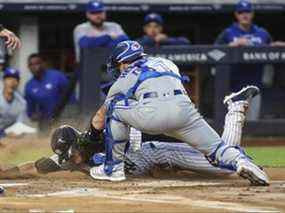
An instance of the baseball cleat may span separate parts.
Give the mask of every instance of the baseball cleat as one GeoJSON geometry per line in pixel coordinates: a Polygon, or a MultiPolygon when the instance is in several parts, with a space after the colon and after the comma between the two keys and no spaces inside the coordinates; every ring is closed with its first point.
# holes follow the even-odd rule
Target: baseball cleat
{"type": "Polygon", "coordinates": [[[106,174],[105,169],[105,165],[103,164],[97,167],[94,167],[90,169],[90,174],[92,178],[99,180],[119,181],[127,180],[126,179],[126,178],[124,170],[124,163],[120,163],[116,165],[114,165],[111,175],[106,174]]]}
{"type": "Polygon", "coordinates": [[[250,181],[253,186],[269,186],[269,179],[264,171],[259,167],[250,161],[248,160],[241,160],[241,162],[237,164],[237,172],[241,177],[250,181]]]}
{"type": "Polygon", "coordinates": [[[224,104],[228,104],[233,102],[244,101],[249,101],[253,98],[260,93],[260,89],[258,87],[251,85],[244,87],[239,91],[235,93],[233,93],[225,97],[223,102],[224,104]]]}

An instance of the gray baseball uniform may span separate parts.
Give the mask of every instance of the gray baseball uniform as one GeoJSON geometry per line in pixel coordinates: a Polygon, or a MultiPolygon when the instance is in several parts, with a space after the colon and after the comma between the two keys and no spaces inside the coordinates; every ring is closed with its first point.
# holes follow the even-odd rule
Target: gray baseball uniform
{"type": "Polygon", "coordinates": [[[3,95],[3,89],[4,88],[0,89],[0,129],[3,130],[16,122],[23,122],[26,118],[26,102],[22,96],[17,92],[14,93],[14,97],[12,101],[13,102],[7,102],[3,95]]]}
{"type": "MultiPolygon", "coordinates": [[[[126,154],[125,165],[127,172],[134,175],[140,175],[149,173],[152,168],[157,167],[169,169],[175,168],[194,171],[199,173],[222,174],[231,174],[233,171],[218,168],[209,163],[209,162],[202,153],[185,143],[180,143],[174,142],[170,143],[155,141],[146,142],[141,145],[141,132],[132,128],[131,127],[130,136],[131,146],[130,151],[126,154]]],[[[245,114],[245,106],[247,102],[242,101],[240,102],[233,102],[228,107],[228,112],[225,118],[225,122],[224,131],[221,138],[229,145],[240,145],[241,143],[242,130],[245,119],[244,112],[245,114]]]]}
{"type": "Polygon", "coordinates": [[[180,76],[177,66],[172,62],[166,59],[160,58],[148,58],[141,61],[139,66],[137,66],[138,61],[131,65],[126,70],[122,72],[119,78],[113,85],[110,90],[105,103],[109,110],[108,114],[112,113],[107,128],[114,142],[111,146],[111,149],[107,150],[107,156],[112,156],[113,160],[117,161],[124,160],[124,152],[126,144],[129,139],[129,125],[148,134],[163,134],[171,136],[187,143],[204,154],[221,163],[219,164],[234,169],[238,160],[245,157],[240,150],[222,143],[222,139],[219,136],[206,122],[200,115],[187,95],[181,82],[176,76],[180,76]],[[118,94],[123,94],[128,97],[128,101],[124,100],[118,101],[118,94]]]}

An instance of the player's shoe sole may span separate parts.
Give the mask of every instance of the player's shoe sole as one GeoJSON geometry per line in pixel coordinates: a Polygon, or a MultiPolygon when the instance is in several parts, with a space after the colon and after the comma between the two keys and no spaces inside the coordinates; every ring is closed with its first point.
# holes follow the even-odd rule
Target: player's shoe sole
{"type": "Polygon", "coordinates": [[[247,161],[248,162],[242,163],[240,164],[237,169],[237,173],[243,178],[249,180],[253,186],[269,186],[269,180],[265,172],[260,168],[251,162],[247,161]]]}
{"type": "Polygon", "coordinates": [[[117,181],[122,181],[126,180],[126,177],[124,171],[118,170],[113,171],[111,175],[107,175],[104,170],[104,165],[102,165],[100,166],[91,168],[90,171],[90,175],[93,179],[100,180],[117,181]]]}
{"type": "Polygon", "coordinates": [[[260,89],[258,87],[251,85],[250,85],[243,88],[239,91],[235,93],[233,93],[225,97],[223,103],[225,104],[230,102],[243,101],[249,101],[253,98],[260,93],[260,89]]]}

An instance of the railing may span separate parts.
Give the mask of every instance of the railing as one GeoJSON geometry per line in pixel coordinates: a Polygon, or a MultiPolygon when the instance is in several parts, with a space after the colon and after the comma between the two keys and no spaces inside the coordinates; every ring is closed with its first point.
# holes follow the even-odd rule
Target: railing
{"type": "MultiPolygon", "coordinates": [[[[182,67],[194,65],[210,65],[216,67],[215,84],[214,118],[210,122],[216,129],[221,130],[223,126],[225,112],[225,108],[221,100],[230,90],[229,84],[230,78],[230,66],[236,64],[276,64],[285,63],[285,48],[269,47],[251,47],[233,48],[221,46],[196,46],[175,47],[164,47],[157,49],[146,49],[146,52],[151,55],[164,57],[174,61],[177,65],[182,67]]],[[[83,59],[81,65],[81,111],[86,113],[95,111],[99,107],[100,93],[99,89],[101,78],[101,71],[106,61],[109,51],[110,50],[97,48],[95,49],[86,49],[82,51],[83,59]]],[[[246,125],[245,132],[248,134],[270,136],[285,136],[285,119],[267,119],[254,122],[250,122],[246,125]]]]}

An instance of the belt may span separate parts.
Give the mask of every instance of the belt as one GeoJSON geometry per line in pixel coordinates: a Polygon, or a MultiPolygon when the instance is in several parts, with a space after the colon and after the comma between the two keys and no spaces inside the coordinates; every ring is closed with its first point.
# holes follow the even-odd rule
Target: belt
{"type": "MultiPolygon", "coordinates": [[[[173,96],[180,95],[185,95],[187,94],[186,91],[178,89],[174,90],[173,89],[173,94],[172,92],[170,93],[165,93],[161,95],[163,96],[166,97],[164,96],[175,95],[173,96]]],[[[159,96],[160,95],[156,92],[148,92],[144,94],[143,95],[143,99],[152,98],[158,98],[159,96]]]]}

